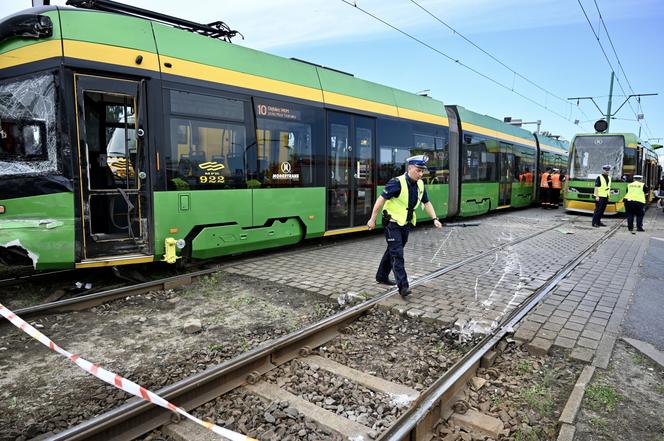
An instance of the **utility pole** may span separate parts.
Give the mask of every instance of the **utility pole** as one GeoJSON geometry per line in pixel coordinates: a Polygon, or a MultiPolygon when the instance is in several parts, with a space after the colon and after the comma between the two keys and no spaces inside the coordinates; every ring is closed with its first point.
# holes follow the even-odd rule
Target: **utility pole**
{"type": "Polygon", "coordinates": [[[606,116],[607,126],[606,132],[610,132],[609,128],[610,128],[611,113],[612,99],[614,80],[615,74],[613,70],[611,73],[610,88],[608,100],[608,104],[606,116]]]}
{"type": "MultiPolygon", "coordinates": [[[[576,100],[578,106],[580,100],[591,100],[606,121],[606,129],[602,132],[609,132],[610,122],[624,105],[633,97],[650,96],[654,96],[658,95],[657,93],[639,94],[632,94],[626,97],[626,98],[616,111],[612,113],[612,105],[613,89],[615,76],[615,72],[613,70],[611,73],[610,86],[607,110],[605,115],[595,101],[593,97],[572,97],[567,100],[576,100]]],[[[637,114],[637,121],[644,118],[642,114],[637,114]]]]}

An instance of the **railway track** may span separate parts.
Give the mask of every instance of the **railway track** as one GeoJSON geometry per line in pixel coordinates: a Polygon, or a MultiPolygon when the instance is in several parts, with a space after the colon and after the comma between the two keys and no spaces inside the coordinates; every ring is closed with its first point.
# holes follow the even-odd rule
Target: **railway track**
{"type": "MultiPolygon", "coordinates": [[[[298,331],[272,341],[269,345],[257,348],[202,373],[195,375],[163,389],[158,393],[164,398],[186,409],[193,409],[242,385],[259,384],[262,375],[292,360],[310,356],[315,349],[329,342],[339,335],[344,327],[369,311],[378,304],[396,294],[394,289],[381,295],[349,308],[298,331]]],[[[418,395],[406,412],[380,436],[379,440],[425,439],[431,432],[435,423],[450,414],[455,395],[475,372],[481,358],[497,344],[544,296],[585,258],[611,236],[620,227],[619,222],[558,272],[506,318],[499,327],[470,350],[429,388],[418,395]]],[[[171,421],[171,413],[140,400],[131,400],[124,405],[54,436],[54,440],[113,439],[132,439],[171,421]]],[[[501,245],[433,272],[412,283],[413,287],[443,275],[471,262],[484,258],[500,249],[521,243],[563,225],[557,224],[547,229],[501,245]]],[[[105,294],[111,296],[126,296],[117,292],[105,294]]],[[[201,272],[200,276],[216,271],[211,269],[201,272]]],[[[351,371],[355,379],[364,376],[351,371]]],[[[181,283],[177,278],[166,283],[181,283]]],[[[145,285],[134,289],[148,289],[145,285]]],[[[334,366],[331,371],[342,369],[334,366]]],[[[106,301],[98,298],[94,302],[106,301]]]]}

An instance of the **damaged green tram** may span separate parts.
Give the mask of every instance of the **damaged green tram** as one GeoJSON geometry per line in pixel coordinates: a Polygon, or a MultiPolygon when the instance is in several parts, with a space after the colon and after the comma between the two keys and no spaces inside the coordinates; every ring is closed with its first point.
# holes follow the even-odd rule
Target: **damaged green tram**
{"type": "MultiPolygon", "coordinates": [[[[366,231],[374,200],[390,178],[405,172],[405,158],[423,153],[429,157],[429,169],[423,180],[439,217],[474,216],[503,208],[527,206],[536,200],[538,176],[544,166],[567,157],[565,144],[454,105],[353,77],[349,74],[298,60],[290,60],[231,44],[228,40],[235,33],[221,23],[201,25],[147,11],[105,0],[69,0],[76,8],[50,6],[30,9],[0,20],[0,265],[30,265],[39,270],[122,265],[185,258],[202,259],[297,243],[304,239],[366,231]],[[92,5],[111,5],[113,12],[83,9],[92,5]]],[[[417,220],[428,220],[423,211],[417,220]]]]}

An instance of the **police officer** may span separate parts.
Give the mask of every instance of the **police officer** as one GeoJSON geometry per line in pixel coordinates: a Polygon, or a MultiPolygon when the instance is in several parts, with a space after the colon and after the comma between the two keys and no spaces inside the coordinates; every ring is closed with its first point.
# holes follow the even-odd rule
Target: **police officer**
{"type": "Polygon", "coordinates": [[[608,202],[608,198],[610,193],[611,183],[611,178],[608,174],[612,167],[607,164],[602,167],[602,174],[597,177],[595,181],[594,192],[596,203],[595,209],[592,220],[592,226],[594,227],[607,226],[600,221],[601,220],[608,202]]]}
{"type": "Polygon", "coordinates": [[[552,181],[551,174],[552,168],[548,166],[546,170],[541,176],[540,181],[540,199],[542,208],[547,208],[551,207],[551,191],[552,181]]]}
{"type": "Polygon", "coordinates": [[[418,155],[407,158],[407,170],[405,174],[392,179],[387,183],[383,191],[374,204],[371,217],[367,224],[369,229],[375,228],[378,213],[383,209],[383,219],[384,232],[387,243],[387,248],[382,258],[376,274],[376,282],[388,285],[398,285],[400,296],[405,297],[411,293],[404,263],[403,249],[407,242],[410,228],[416,224],[416,218],[415,209],[422,203],[427,214],[432,217],[436,228],[443,228],[429,199],[421,178],[427,170],[426,163],[428,159],[425,155],[418,155]],[[396,282],[389,279],[389,272],[394,272],[396,282]]]}
{"type": "Polygon", "coordinates": [[[637,231],[645,231],[643,228],[643,221],[646,199],[646,195],[649,191],[648,187],[642,182],[642,175],[633,175],[633,182],[628,184],[628,191],[624,198],[627,217],[628,228],[631,233],[636,234],[633,230],[633,224],[634,216],[636,216],[637,231]]]}

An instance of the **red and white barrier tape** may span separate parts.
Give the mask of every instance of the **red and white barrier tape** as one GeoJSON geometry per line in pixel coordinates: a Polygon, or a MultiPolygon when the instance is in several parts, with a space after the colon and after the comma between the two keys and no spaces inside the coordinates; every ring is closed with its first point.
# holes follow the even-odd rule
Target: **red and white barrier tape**
{"type": "Polygon", "coordinates": [[[21,330],[52,350],[66,357],[87,372],[117,388],[150,402],[182,415],[217,434],[221,435],[232,441],[257,441],[249,437],[201,420],[188,413],[183,409],[178,407],[150,391],[129,380],[102,368],[98,365],[89,362],[75,354],[72,354],[57,345],[51,340],[8,309],[4,305],[0,304],[0,314],[21,330]]]}

